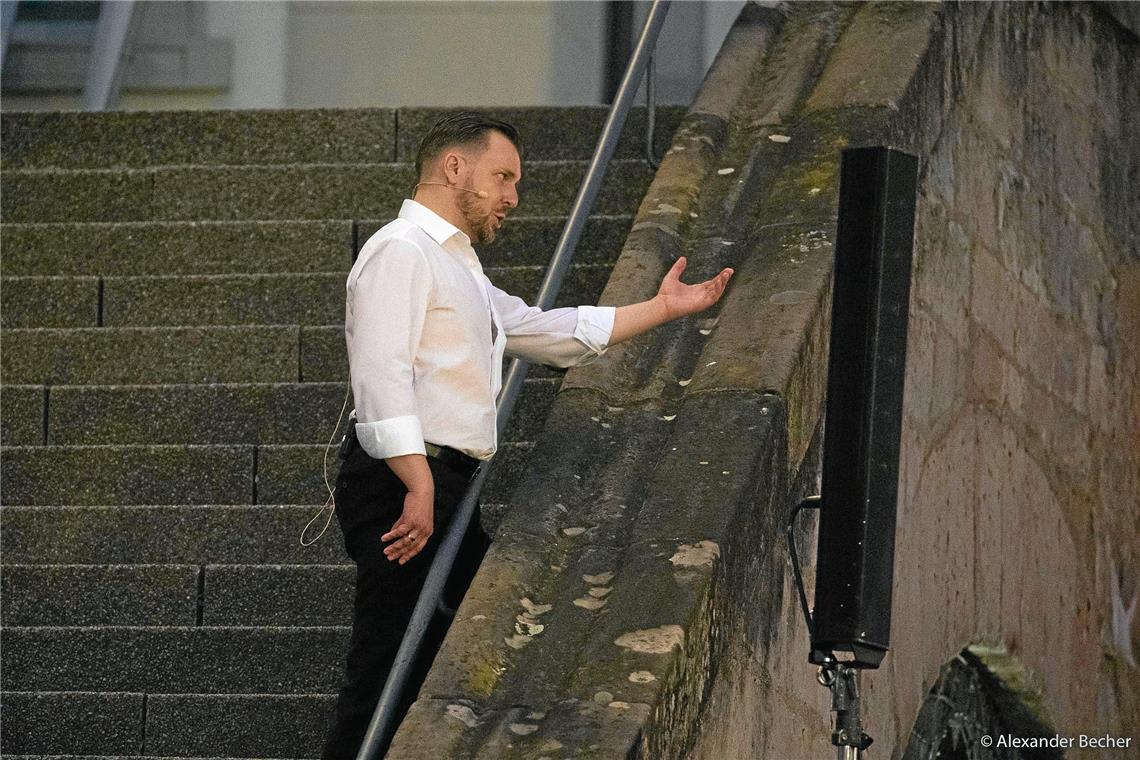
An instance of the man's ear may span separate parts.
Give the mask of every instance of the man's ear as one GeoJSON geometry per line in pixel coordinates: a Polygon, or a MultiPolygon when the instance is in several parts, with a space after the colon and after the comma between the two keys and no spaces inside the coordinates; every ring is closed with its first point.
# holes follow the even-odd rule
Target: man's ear
{"type": "Polygon", "coordinates": [[[442,167],[445,178],[450,181],[453,180],[458,183],[466,167],[466,161],[464,157],[456,152],[446,152],[442,161],[442,167]]]}

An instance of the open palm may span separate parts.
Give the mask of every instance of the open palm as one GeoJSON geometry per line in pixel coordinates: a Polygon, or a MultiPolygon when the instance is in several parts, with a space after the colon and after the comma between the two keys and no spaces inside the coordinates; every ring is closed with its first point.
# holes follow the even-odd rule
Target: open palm
{"type": "Polygon", "coordinates": [[[657,294],[668,310],[668,318],[672,319],[705,310],[717,302],[723,293],[733,273],[732,268],[726,268],[714,277],[704,282],[690,285],[681,282],[680,277],[687,265],[687,257],[680,257],[665,276],[657,294]]]}

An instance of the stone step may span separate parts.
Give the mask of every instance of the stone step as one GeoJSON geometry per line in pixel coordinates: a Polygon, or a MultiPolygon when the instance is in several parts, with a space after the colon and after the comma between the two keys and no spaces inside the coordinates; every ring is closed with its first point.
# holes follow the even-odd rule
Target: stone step
{"type": "MultiPolygon", "coordinates": [[[[165,220],[305,220],[369,218],[393,218],[415,182],[410,164],[390,164],[191,167],[112,170],[13,170],[0,174],[0,209],[6,222],[114,222],[165,220]]],[[[520,186],[519,215],[557,216],[567,214],[584,175],[587,163],[580,161],[537,161],[528,163],[526,175],[520,186]]],[[[601,214],[633,214],[653,175],[645,161],[627,160],[610,163],[593,210],[601,214]]]]}
{"type": "Polygon", "coordinates": [[[3,565],[1,579],[0,617],[6,626],[65,627],[118,626],[342,626],[351,620],[356,568],[350,564],[326,565],[239,565],[135,564],[131,565],[3,565]]]}
{"type": "Polygon", "coordinates": [[[334,706],[335,694],[303,694],[297,695],[251,694],[232,695],[117,692],[29,692],[7,691],[1,694],[5,719],[0,726],[0,753],[11,760],[106,760],[129,757],[145,760],[186,758],[222,760],[232,758],[319,758],[327,720],[334,706]]]}
{"type": "Polygon", "coordinates": [[[5,565],[0,573],[0,618],[5,626],[195,626],[198,618],[200,568],[196,565],[132,565],[128,566],[72,565],[5,565]]]}
{"type": "MultiPolygon", "coordinates": [[[[253,446],[142,445],[138,446],[60,446],[10,447],[0,450],[0,488],[6,505],[195,504],[257,504],[255,475],[258,465],[258,448],[253,446]]],[[[292,503],[320,503],[321,491],[313,490],[305,501],[292,503]]],[[[319,482],[319,471],[314,475],[319,482]]]]}
{"type": "MultiPolygon", "coordinates": [[[[0,488],[6,505],[72,505],[321,504],[327,496],[323,467],[325,445],[103,445],[95,446],[19,446],[0,449],[0,488]]],[[[483,492],[485,501],[505,502],[530,454],[532,443],[505,443],[500,446],[483,492]]],[[[335,481],[337,463],[334,448],[328,455],[328,483],[335,481]]]]}
{"type": "MultiPolygon", "coordinates": [[[[185,275],[130,277],[4,277],[0,281],[5,297],[0,308],[0,328],[65,327],[128,327],[234,325],[334,325],[344,322],[345,272],[302,274],[185,275]]],[[[574,265],[568,273],[558,298],[560,304],[595,303],[606,283],[611,264],[574,265]]],[[[510,293],[536,295],[547,267],[541,266],[486,267],[485,272],[492,282],[510,293]]]]}
{"type": "Polygon", "coordinates": [[[5,688],[15,691],[67,691],[229,694],[332,694],[339,686],[349,635],[348,625],[335,627],[102,627],[72,628],[11,626],[0,629],[0,657],[5,675],[5,688]]]}
{"type": "MultiPolygon", "coordinates": [[[[347,271],[353,262],[354,240],[360,245],[388,220],[371,219],[354,222],[350,220],[291,221],[66,223],[6,223],[0,226],[5,276],[126,276],[188,274],[291,273],[347,271]]],[[[491,245],[480,248],[479,255],[485,266],[546,265],[567,220],[564,216],[518,216],[511,216],[491,245]]],[[[629,215],[608,216],[595,214],[587,221],[575,257],[575,263],[596,264],[615,260],[632,222],[629,215]]]]}
{"type": "MultiPolygon", "coordinates": [[[[8,384],[140,384],[250,382],[298,382],[301,328],[296,326],[214,326],[204,327],[90,328],[67,329],[41,328],[4,330],[4,349],[0,356],[0,371],[8,384]]],[[[342,327],[330,328],[341,333],[340,357],[347,368],[342,327]]]]}
{"type": "MultiPolygon", "coordinates": [[[[344,406],[339,430],[343,431],[353,404],[351,394],[346,405],[347,382],[323,383],[120,386],[53,386],[48,397],[39,386],[7,386],[0,412],[6,430],[27,431],[23,443],[43,444],[44,399],[48,398],[47,443],[53,445],[148,444],[325,444],[334,438],[333,430],[344,406]],[[9,394],[22,398],[9,406],[9,394]]],[[[557,391],[558,378],[527,378],[504,440],[510,442],[534,440],[557,391]]]]}
{"type": "MultiPolygon", "coordinates": [[[[6,113],[2,124],[3,168],[104,168],[122,166],[279,164],[316,163],[350,164],[401,161],[412,162],[422,136],[445,111],[437,108],[408,108],[400,109],[339,109],[202,111],[6,113]]],[[[585,160],[591,156],[608,111],[603,106],[492,109],[486,111],[519,127],[524,143],[524,158],[531,160],[585,160]]],[[[644,152],[646,111],[643,107],[634,107],[616,151],[619,158],[639,158],[644,152]]],[[[686,109],[669,106],[657,109],[655,135],[658,156],[668,147],[670,136],[686,109]]]]}
{"type": "Polygon", "coordinates": [[[0,446],[23,445],[39,445],[45,442],[46,420],[46,403],[47,393],[45,387],[32,385],[0,385],[0,446]]]}
{"type": "MultiPolygon", "coordinates": [[[[337,564],[345,561],[345,551],[337,522],[334,516],[325,534],[310,546],[302,546],[299,539],[303,529],[318,512],[316,505],[263,505],[11,506],[6,501],[0,512],[4,530],[0,534],[0,552],[5,563],[24,564],[242,564],[337,564]]],[[[318,534],[328,514],[323,512],[306,534],[309,541],[318,534]]]]}
{"type": "Polygon", "coordinates": [[[99,278],[87,276],[75,277],[50,276],[46,277],[6,277],[0,278],[0,291],[4,295],[0,303],[0,328],[42,327],[47,328],[92,327],[100,324],[101,308],[100,297],[101,283],[99,278]]]}

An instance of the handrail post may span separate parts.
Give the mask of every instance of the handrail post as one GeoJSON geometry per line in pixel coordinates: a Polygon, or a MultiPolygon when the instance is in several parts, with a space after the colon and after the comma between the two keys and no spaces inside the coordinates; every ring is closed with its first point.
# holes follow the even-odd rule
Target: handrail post
{"type": "MultiPolygon", "coordinates": [[[[452,567],[487,476],[490,462],[485,461],[460,502],[434,558],[358,754],[356,760],[376,760],[387,747],[396,731],[396,715],[405,685],[421,646],[423,638],[452,567]]],[[[603,127],[598,143],[535,301],[536,306],[546,310],[553,305],[578,242],[586,219],[599,191],[603,174],[616,149],[617,142],[668,10],[671,0],[654,0],[644,27],[603,127]]],[[[515,358],[510,365],[498,402],[497,425],[501,435],[517,401],[527,370],[527,362],[515,358]]]]}

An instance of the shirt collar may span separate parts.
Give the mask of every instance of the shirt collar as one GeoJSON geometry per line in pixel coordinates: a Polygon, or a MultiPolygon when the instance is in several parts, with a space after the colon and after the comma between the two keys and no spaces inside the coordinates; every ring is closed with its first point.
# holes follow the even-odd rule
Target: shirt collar
{"type": "Polygon", "coordinates": [[[405,199],[398,214],[399,218],[409,221],[423,229],[432,239],[442,246],[448,240],[457,234],[464,247],[471,247],[471,242],[469,236],[442,217],[424,205],[410,199],[405,199]]]}

